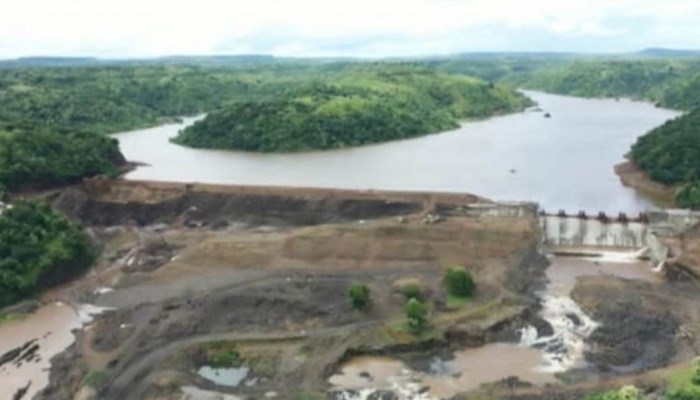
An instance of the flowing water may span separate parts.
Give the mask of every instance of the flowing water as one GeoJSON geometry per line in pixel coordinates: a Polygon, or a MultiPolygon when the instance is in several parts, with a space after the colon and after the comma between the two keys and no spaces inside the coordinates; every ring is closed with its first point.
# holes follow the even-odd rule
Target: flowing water
{"type": "Polygon", "coordinates": [[[544,118],[542,113],[531,111],[464,124],[457,130],[413,139],[342,150],[288,154],[268,154],[192,149],[169,143],[168,139],[176,135],[183,125],[173,124],[115,135],[127,159],[146,163],[151,166],[139,168],[128,175],[129,179],[237,184],[297,186],[363,189],[470,192],[496,200],[518,200],[537,201],[547,210],[565,209],[574,212],[579,210],[634,213],[651,207],[652,203],[621,184],[613,170],[639,136],[679,113],[640,102],[574,98],[534,92],[525,92],[553,117],[544,118]]]}
{"type": "Polygon", "coordinates": [[[584,367],[585,338],[589,336],[598,325],[571,299],[570,294],[578,277],[583,276],[605,274],[624,278],[660,282],[661,278],[655,273],[650,265],[636,259],[637,252],[605,252],[601,258],[552,257],[547,273],[549,283],[544,292],[539,294],[542,304],[540,316],[552,326],[552,334],[539,334],[535,327],[529,326],[522,329],[520,343],[493,343],[482,347],[457,351],[449,359],[432,361],[430,371],[416,371],[399,360],[385,357],[358,357],[343,365],[338,373],[329,379],[329,383],[347,400],[363,400],[380,390],[392,391],[402,399],[447,399],[458,393],[476,389],[482,384],[494,382],[514,375],[525,381],[538,385],[556,382],[555,374],[577,367],[584,367]]]}

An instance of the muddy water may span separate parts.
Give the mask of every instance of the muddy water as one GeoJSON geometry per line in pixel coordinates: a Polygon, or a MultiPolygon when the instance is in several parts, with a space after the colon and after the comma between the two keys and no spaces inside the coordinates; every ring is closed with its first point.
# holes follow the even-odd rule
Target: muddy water
{"type": "Polygon", "coordinates": [[[0,379],[2,390],[0,390],[0,400],[11,400],[18,389],[25,387],[31,382],[29,389],[23,398],[30,399],[39,391],[48,384],[48,370],[51,358],[66,349],[75,340],[71,330],[79,328],[90,320],[92,315],[99,313],[101,309],[90,306],[73,307],[62,303],[54,303],[42,307],[35,312],[20,319],[6,322],[0,324],[0,354],[4,354],[9,351],[22,345],[35,338],[39,348],[36,358],[29,362],[23,362],[19,366],[13,363],[9,363],[0,367],[0,379]]]}
{"type": "Polygon", "coordinates": [[[240,385],[247,376],[249,372],[249,369],[244,367],[238,368],[213,368],[205,365],[198,370],[198,374],[204,378],[220,385],[235,387],[240,385]]]}
{"type": "Polygon", "coordinates": [[[493,343],[480,348],[456,351],[450,359],[432,361],[429,373],[413,370],[399,360],[383,357],[359,357],[342,366],[341,370],[328,381],[335,389],[343,391],[347,400],[366,399],[377,390],[391,390],[404,399],[443,399],[451,397],[458,393],[477,389],[480,385],[501,380],[510,376],[517,376],[523,380],[538,385],[557,382],[554,374],[584,365],[585,338],[593,332],[598,324],[582,311],[569,296],[578,277],[603,274],[625,278],[659,282],[663,279],[648,264],[636,259],[636,251],[603,253],[601,257],[592,258],[552,257],[547,276],[550,282],[544,292],[540,294],[542,305],[541,316],[552,326],[553,334],[539,334],[534,326],[522,329],[520,343],[493,343]],[[429,390],[425,392],[421,389],[427,386],[429,390]]]}
{"type": "Polygon", "coordinates": [[[535,200],[548,209],[606,211],[610,213],[641,211],[652,205],[649,201],[622,185],[612,166],[623,161],[623,156],[637,137],[678,114],[641,102],[570,98],[534,92],[526,93],[553,117],[545,119],[540,112],[528,112],[467,123],[457,130],[413,139],[343,150],[292,154],[264,154],[190,149],[167,142],[183,126],[177,124],[114,135],[119,139],[122,150],[129,160],[145,162],[151,166],[139,168],[127,176],[131,179],[263,185],[305,186],[368,189],[470,192],[497,200],[535,200]]]}

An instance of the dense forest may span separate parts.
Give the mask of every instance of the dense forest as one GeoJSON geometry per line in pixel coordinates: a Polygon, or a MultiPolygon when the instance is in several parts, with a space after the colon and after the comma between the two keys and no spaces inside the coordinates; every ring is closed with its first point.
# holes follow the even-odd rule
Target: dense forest
{"type": "Polygon", "coordinates": [[[155,125],[170,117],[196,114],[215,109],[229,102],[272,96],[294,87],[295,83],[309,74],[308,68],[291,66],[287,67],[274,65],[259,70],[239,68],[219,69],[190,66],[126,66],[0,70],[0,127],[9,130],[16,128],[48,128],[58,131],[84,131],[104,134],[155,125]],[[279,68],[284,68],[284,73],[280,74],[279,68]]]}
{"type": "Polygon", "coordinates": [[[0,215],[0,307],[10,304],[44,289],[65,281],[79,273],[91,265],[95,258],[95,251],[80,227],[70,222],[53,211],[43,203],[19,201],[0,215]]]}
{"type": "Polygon", "coordinates": [[[378,67],[360,66],[344,69],[323,79],[317,79],[281,96],[261,101],[239,102],[210,114],[206,118],[181,132],[175,139],[176,143],[194,147],[232,149],[268,152],[283,152],[340,148],[413,137],[457,127],[460,119],[486,117],[520,110],[531,104],[529,100],[515,91],[469,77],[444,74],[425,67],[383,65],[378,67]]]}
{"type": "Polygon", "coordinates": [[[670,121],[639,138],[632,148],[631,158],[637,166],[646,171],[651,179],[669,185],[680,185],[681,187],[676,197],[676,201],[680,207],[700,207],[700,144],[700,109],[696,109],[686,114],[670,121]]]}
{"type": "Polygon", "coordinates": [[[0,188],[7,190],[44,188],[78,181],[84,177],[103,174],[114,175],[118,167],[125,162],[119,151],[117,140],[104,136],[87,133],[73,133],[59,134],[45,130],[40,130],[25,132],[16,130],[12,132],[0,132],[0,188]]]}
{"type": "Polygon", "coordinates": [[[555,93],[585,97],[626,97],[641,100],[652,101],[664,107],[686,110],[698,105],[697,89],[700,85],[700,61],[691,59],[671,60],[643,60],[576,60],[568,62],[548,63],[541,63],[539,68],[521,69],[502,76],[501,80],[512,85],[555,93]]]}

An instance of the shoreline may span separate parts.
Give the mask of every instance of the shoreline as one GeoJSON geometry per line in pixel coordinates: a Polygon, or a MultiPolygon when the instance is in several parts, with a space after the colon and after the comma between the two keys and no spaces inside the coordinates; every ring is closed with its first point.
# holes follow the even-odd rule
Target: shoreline
{"type": "Polygon", "coordinates": [[[634,189],[639,193],[649,198],[660,206],[666,208],[671,208],[675,207],[675,203],[674,199],[675,193],[675,188],[671,186],[665,185],[651,180],[645,172],[641,170],[630,160],[615,165],[614,170],[616,174],[620,179],[623,185],[634,189]]]}

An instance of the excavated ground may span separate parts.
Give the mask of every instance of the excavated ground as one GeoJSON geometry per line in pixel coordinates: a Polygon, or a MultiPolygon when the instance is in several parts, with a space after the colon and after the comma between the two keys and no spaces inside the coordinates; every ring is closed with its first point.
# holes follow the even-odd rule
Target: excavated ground
{"type": "MultiPolygon", "coordinates": [[[[44,399],[184,399],[189,389],[238,394],[253,398],[326,398],[330,387],[326,380],[346,357],[359,354],[435,353],[502,340],[515,340],[524,324],[543,325],[536,315],[539,306],[535,291],[543,287],[547,262],[536,250],[541,237],[534,205],[498,205],[471,195],[193,185],[98,180],[50,195],[54,205],[86,225],[103,249],[99,264],[83,278],[46,296],[68,302],[87,302],[111,308],[79,333],[76,343],[53,360],[50,386],[38,397],[44,399]],[[425,334],[415,336],[405,331],[401,286],[407,282],[418,282],[422,297],[431,307],[431,326],[425,334]],[[198,375],[196,370],[229,351],[236,351],[236,365],[251,369],[242,386],[235,388],[219,385],[198,375]],[[453,306],[447,298],[441,281],[445,267],[464,264],[473,274],[479,289],[468,305],[453,306]],[[363,282],[371,288],[372,304],[367,311],[353,311],[346,292],[353,282],[363,282]],[[114,291],[95,291],[108,286],[114,291]]],[[[638,282],[604,278],[580,278],[572,294],[585,310],[604,325],[593,334],[587,360],[599,371],[608,371],[613,380],[541,389],[512,379],[488,387],[486,398],[574,399],[624,381],[625,368],[643,363],[642,371],[689,359],[698,352],[698,290],[694,283],[651,287],[638,282]]]]}
{"type": "Polygon", "coordinates": [[[67,300],[90,302],[114,309],[103,314],[79,334],[77,343],[54,360],[50,386],[41,394],[44,399],[69,399],[76,393],[85,398],[115,399],[134,398],[182,398],[184,386],[231,393],[232,389],[201,378],[196,371],[207,359],[212,343],[235,348],[252,371],[254,382],[233,391],[259,397],[270,392],[292,396],[302,393],[325,393],[328,389],[327,378],[346,355],[367,352],[436,349],[479,344],[513,335],[538,306],[532,288],[542,286],[546,261],[534,250],[540,237],[534,205],[500,206],[470,195],[260,188],[94,181],[52,196],[53,203],[67,214],[87,224],[96,240],[104,246],[100,263],[90,274],[54,295],[67,300]],[[432,306],[431,327],[422,337],[409,334],[403,327],[403,297],[399,291],[404,282],[419,282],[422,298],[432,306]],[[453,265],[467,265],[478,283],[477,294],[467,306],[451,307],[441,284],[445,267],[453,265]],[[368,311],[353,311],[346,292],[354,281],[369,285],[373,302],[368,311]],[[99,383],[85,384],[87,377],[99,373],[99,383]],[[113,291],[95,295],[98,287],[112,287],[113,291]]]}

